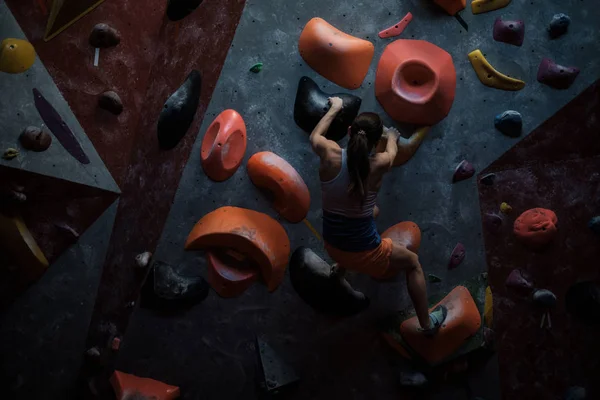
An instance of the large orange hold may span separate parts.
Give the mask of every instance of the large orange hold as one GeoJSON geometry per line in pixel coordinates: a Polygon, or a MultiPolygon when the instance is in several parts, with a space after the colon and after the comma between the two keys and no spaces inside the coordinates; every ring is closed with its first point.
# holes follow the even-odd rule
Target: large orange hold
{"type": "Polygon", "coordinates": [[[246,150],[247,144],[247,137],[246,126],[243,119],[239,113],[231,109],[227,109],[217,116],[208,128],[203,139],[201,150],[201,162],[203,169],[208,177],[215,181],[223,181],[231,177],[240,166],[246,150]]]}
{"type": "Polygon", "coordinates": [[[388,114],[396,121],[414,124],[431,126],[440,121],[448,115],[454,100],[456,85],[456,74],[451,55],[434,44],[421,40],[410,40],[398,39],[386,47],[380,59],[376,75],[375,89],[376,97],[388,114]]]}
{"type": "Polygon", "coordinates": [[[185,250],[197,250],[215,248],[219,248],[225,251],[232,250],[248,258],[258,265],[269,290],[274,291],[282,282],[290,253],[290,241],[284,228],[276,220],[265,214],[251,210],[230,206],[220,208],[206,215],[194,226],[187,239],[185,246],[185,250]]]}
{"type": "Polygon", "coordinates": [[[542,208],[534,208],[524,212],[515,220],[513,228],[514,233],[521,242],[532,248],[539,248],[544,246],[553,240],[557,232],[556,225],[558,221],[556,214],[550,210],[542,208]]]}
{"type": "Polygon", "coordinates": [[[216,291],[219,296],[226,298],[236,297],[240,295],[257,280],[260,273],[257,269],[252,266],[250,261],[246,259],[238,259],[226,253],[210,251],[205,254],[208,262],[208,270],[207,279],[211,287],[216,291]]]}
{"type": "Polygon", "coordinates": [[[448,295],[432,308],[430,312],[439,305],[446,305],[448,312],[446,320],[435,336],[429,337],[425,336],[420,330],[420,325],[416,316],[404,321],[400,326],[400,333],[403,339],[411,349],[431,365],[436,365],[452,355],[481,328],[481,315],[468,289],[463,286],[457,286],[448,295]]]}
{"type": "Polygon", "coordinates": [[[301,222],[307,215],[310,205],[310,194],[307,186],[302,178],[296,170],[286,160],[271,152],[260,152],[253,155],[249,160],[247,166],[248,173],[252,181],[257,187],[267,190],[273,195],[274,199],[273,206],[281,216],[290,222],[295,223],[301,222]]]}
{"type": "Polygon", "coordinates": [[[137,394],[149,399],[158,400],[172,400],[180,397],[180,392],[179,387],[170,385],[148,378],[144,378],[118,371],[115,371],[110,379],[111,384],[113,387],[117,400],[126,400],[132,398],[137,394]]]}
{"type": "MultiPolygon", "coordinates": [[[[385,231],[381,235],[382,238],[390,238],[394,244],[404,245],[409,250],[415,253],[418,253],[421,241],[421,233],[420,229],[416,223],[408,221],[404,221],[392,226],[385,231]]],[[[377,279],[384,280],[389,279],[397,275],[398,271],[389,267],[385,274],[377,279]]]]}
{"type": "Polygon", "coordinates": [[[435,3],[446,11],[448,14],[453,16],[458,12],[462,10],[466,7],[466,0],[434,0],[435,3]]]}
{"type": "Polygon", "coordinates": [[[354,89],[359,88],[367,74],[374,54],[374,45],[370,42],[347,34],[339,30],[320,18],[313,18],[307,23],[302,32],[299,41],[299,50],[302,57],[310,67],[329,80],[347,89],[354,89]]]}

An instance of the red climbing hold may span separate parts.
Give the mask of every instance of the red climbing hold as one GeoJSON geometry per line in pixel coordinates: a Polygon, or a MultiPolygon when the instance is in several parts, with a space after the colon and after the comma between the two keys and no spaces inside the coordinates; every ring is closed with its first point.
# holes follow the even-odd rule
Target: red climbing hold
{"type": "Polygon", "coordinates": [[[557,232],[557,216],[553,211],[541,208],[533,208],[522,213],[517,219],[514,224],[514,233],[520,241],[530,248],[540,248],[552,241],[557,232]]]}
{"type": "Polygon", "coordinates": [[[412,20],[413,16],[412,13],[408,12],[403,19],[393,26],[381,31],[378,36],[381,38],[388,38],[398,36],[400,35],[412,20]]]}
{"type": "Polygon", "coordinates": [[[453,269],[457,267],[461,264],[464,259],[466,254],[466,250],[463,244],[462,243],[458,243],[452,252],[448,265],[448,269],[453,269]]]}

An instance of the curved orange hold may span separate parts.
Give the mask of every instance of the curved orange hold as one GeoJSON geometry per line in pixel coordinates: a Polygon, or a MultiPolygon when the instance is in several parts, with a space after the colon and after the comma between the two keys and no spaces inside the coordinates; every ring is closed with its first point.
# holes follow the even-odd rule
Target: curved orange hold
{"type": "Polygon", "coordinates": [[[435,3],[446,11],[448,14],[453,16],[458,12],[462,10],[466,7],[466,0],[434,0],[435,3]]]}
{"type": "Polygon", "coordinates": [[[557,232],[557,224],[558,220],[556,214],[551,210],[540,208],[534,208],[526,211],[517,218],[514,223],[513,230],[518,239],[526,245],[532,248],[539,248],[544,246],[553,240],[557,232]]]}
{"type": "MultiPolygon", "coordinates": [[[[419,227],[415,222],[405,221],[392,226],[385,231],[381,235],[382,238],[390,238],[394,244],[404,245],[409,250],[415,253],[418,253],[421,241],[421,232],[419,227]]],[[[392,278],[398,274],[398,270],[389,268],[384,275],[377,278],[379,280],[386,280],[392,278]]]]}
{"type": "Polygon", "coordinates": [[[313,18],[307,23],[302,32],[299,41],[299,50],[302,57],[310,67],[329,80],[347,89],[354,89],[359,88],[367,74],[374,54],[374,45],[370,42],[347,34],[339,30],[320,18],[313,18]]]}
{"type": "Polygon", "coordinates": [[[302,178],[296,170],[286,160],[271,152],[260,152],[253,155],[249,160],[247,166],[247,171],[254,185],[271,193],[274,198],[273,206],[280,215],[290,222],[295,223],[301,222],[307,215],[310,205],[310,194],[307,186],[302,178]]]}
{"type": "Polygon", "coordinates": [[[166,384],[162,382],[149,378],[144,378],[114,370],[114,372],[110,379],[111,384],[115,392],[116,400],[126,400],[134,397],[135,394],[156,400],[172,400],[180,397],[180,391],[179,387],[166,384]]]}
{"type": "Polygon", "coordinates": [[[456,71],[450,54],[434,44],[421,40],[412,40],[398,39],[386,47],[380,59],[376,75],[375,89],[376,97],[387,113],[396,121],[414,124],[431,126],[437,123],[447,116],[451,108],[455,96],[456,82],[456,71]]]}
{"type": "Polygon", "coordinates": [[[206,175],[211,179],[215,181],[223,181],[231,177],[240,166],[246,150],[247,144],[247,137],[246,126],[243,119],[239,113],[231,109],[227,109],[218,115],[208,128],[203,139],[201,150],[201,164],[206,175]]]}
{"type": "Polygon", "coordinates": [[[455,353],[466,341],[477,333],[481,326],[481,315],[468,289],[463,286],[457,286],[443,299],[429,310],[431,311],[439,305],[445,305],[448,310],[446,320],[435,336],[429,338],[420,331],[420,326],[416,316],[404,321],[400,326],[400,333],[403,339],[411,348],[415,352],[431,365],[437,365],[455,353]]]}
{"type": "Polygon", "coordinates": [[[210,251],[205,254],[208,262],[208,270],[207,279],[211,287],[216,291],[219,296],[226,298],[236,297],[240,295],[257,280],[260,272],[257,268],[253,268],[249,265],[250,261],[246,259],[239,260],[232,256],[225,253],[210,251]]]}
{"type": "Polygon", "coordinates": [[[290,241],[284,228],[276,220],[265,214],[251,210],[230,206],[220,208],[202,217],[193,228],[188,237],[185,246],[185,250],[197,250],[211,248],[220,248],[224,250],[232,250],[247,257],[258,265],[269,290],[274,291],[282,282],[290,253],[290,241]]]}

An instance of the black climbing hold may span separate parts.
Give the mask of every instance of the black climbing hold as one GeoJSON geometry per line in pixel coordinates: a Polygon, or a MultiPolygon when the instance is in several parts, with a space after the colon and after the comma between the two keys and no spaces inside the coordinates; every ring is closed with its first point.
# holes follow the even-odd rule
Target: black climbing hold
{"type": "Polygon", "coordinates": [[[594,216],[588,223],[588,227],[596,234],[600,235],[600,216],[594,216]]]}
{"type": "Polygon", "coordinates": [[[199,104],[201,91],[201,74],[196,70],[192,70],[181,87],[174,92],[165,103],[162,111],[159,117],[157,131],[159,144],[162,149],[167,150],[174,148],[180,141],[184,137],[193,121],[199,104]]]}
{"type": "Polygon", "coordinates": [[[358,114],[362,101],[359,97],[349,94],[342,93],[328,94],[322,91],[314,81],[304,75],[299,81],[294,108],[294,120],[299,127],[310,134],[325,114],[326,114],[330,107],[328,100],[329,97],[338,97],[342,99],[343,103],[343,107],[331,124],[329,129],[325,136],[330,140],[339,141],[347,135],[349,127],[358,114]]]}
{"type": "Polygon", "coordinates": [[[432,283],[437,283],[442,282],[442,279],[436,275],[432,274],[428,274],[428,281],[432,283]]]}
{"type": "Polygon", "coordinates": [[[500,114],[495,117],[494,122],[495,128],[505,135],[511,137],[515,138],[521,136],[522,126],[522,118],[521,114],[516,111],[508,110],[500,114]]]}
{"type": "Polygon", "coordinates": [[[99,107],[108,111],[115,115],[120,115],[123,110],[123,105],[121,100],[119,96],[116,92],[112,91],[106,91],[99,97],[98,102],[99,107]]]}
{"type": "Polygon", "coordinates": [[[553,16],[548,29],[549,34],[552,39],[556,38],[566,33],[570,24],[571,20],[569,16],[563,13],[560,13],[553,16]]]}
{"type": "Polygon", "coordinates": [[[486,213],[483,217],[483,223],[487,230],[493,233],[495,233],[499,232],[500,228],[502,227],[503,219],[498,214],[492,213],[486,213]]]}
{"type": "Polygon", "coordinates": [[[111,27],[107,24],[102,23],[94,26],[89,38],[89,42],[92,47],[99,48],[107,48],[116,46],[120,43],[121,39],[119,32],[115,29],[111,27]]]}
{"type": "Polygon", "coordinates": [[[583,400],[587,399],[587,393],[585,388],[577,386],[573,386],[568,389],[565,394],[565,400],[583,400]]]}
{"type": "Polygon", "coordinates": [[[557,64],[552,60],[548,58],[544,58],[539,65],[537,75],[537,80],[542,83],[556,89],[566,89],[570,87],[578,75],[580,71],[577,67],[567,67],[557,64]]]}
{"type": "Polygon", "coordinates": [[[557,300],[556,295],[552,292],[546,289],[538,289],[533,294],[533,302],[538,306],[545,308],[551,308],[555,306],[557,300]]]}
{"type": "Polygon", "coordinates": [[[480,179],[480,182],[488,186],[489,186],[493,185],[496,177],[494,173],[490,173],[485,175],[480,179]]]}
{"type": "Polygon", "coordinates": [[[327,314],[339,316],[349,316],[359,313],[369,306],[370,300],[363,294],[353,289],[346,280],[336,275],[332,275],[330,265],[323,260],[309,248],[300,247],[293,252],[289,265],[290,277],[293,287],[301,298],[313,308],[318,311],[327,314]]]}
{"type": "Polygon", "coordinates": [[[163,262],[155,261],[152,267],[143,289],[142,294],[142,307],[165,310],[183,309],[188,308],[205,300],[209,293],[209,285],[202,277],[196,276],[184,276],[180,274],[171,266],[163,262]]]}
{"type": "Polygon", "coordinates": [[[590,281],[573,284],[567,292],[565,300],[566,302],[566,307],[570,314],[571,314],[582,322],[591,326],[600,326],[600,284],[590,281]]]}
{"type": "Polygon", "coordinates": [[[169,0],[166,13],[169,20],[174,21],[180,20],[184,18],[190,14],[201,4],[203,0],[169,0]]]}
{"type": "Polygon", "coordinates": [[[270,394],[279,394],[295,386],[299,379],[293,368],[284,361],[272,348],[266,341],[257,336],[256,339],[256,344],[258,356],[258,365],[260,373],[258,376],[258,383],[262,390],[270,394]]]}

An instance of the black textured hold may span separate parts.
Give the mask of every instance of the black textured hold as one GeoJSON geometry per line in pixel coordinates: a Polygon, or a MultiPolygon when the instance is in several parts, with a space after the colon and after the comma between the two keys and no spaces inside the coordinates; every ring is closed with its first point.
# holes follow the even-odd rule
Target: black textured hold
{"type": "Polygon", "coordinates": [[[279,394],[295,385],[299,380],[294,369],[285,362],[281,358],[271,347],[267,342],[257,336],[256,341],[260,374],[258,375],[259,385],[265,392],[272,394],[279,394]]]}
{"type": "Polygon", "coordinates": [[[491,173],[487,174],[480,179],[480,182],[484,184],[484,185],[491,186],[493,185],[496,177],[494,173],[491,173]]]}
{"type": "Polygon", "coordinates": [[[570,24],[571,20],[569,16],[563,13],[559,13],[554,15],[550,23],[548,30],[550,37],[554,39],[566,33],[570,24]]]}
{"type": "Polygon", "coordinates": [[[539,289],[534,292],[533,297],[533,302],[538,306],[545,308],[551,308],[555,306],[557,300],[556,295],[552,292],[546,289],[539,289]]]}
{"type": "Polygon", "coordinates": [[[318,311],[326,314],[340,316],[350,316],[358,313],[369,307],[370,300],[362,293],[354,290],[345,279],[331,274],[331,267],[309,248],[299,247],[292,255],[289,265],[290,277],[293,287],[300,297],[313,308],[318,311]]]}
{"type": "Polygon", "coordinates": [[[600,216],[594,216],[588,223],[588,227],[596,234],[600,235],[600,216]]]}
{"type": "Polygon", "coordinates": [[[496,116],[494,122],[496,129],[497,129],[506,136],[515,138],[521,136],[522,126],[522,118],[521,114],[516,111],[508,110],[496,116]]]}
{"type": "Polygon", "coordinates": [[[123,111],[123,105],[122,101],[117,93],[113,91],[106,91],[99,97],[98,102],[99,107],[108,111],[115,115],[120,115],[123,111]]]}
{"type": "Polygon", "coordinates": [[[174,21],[178,21],[184,18],[190,14],[201,4],[203,0],[169,0],[166,13],[169,20],[174,21]]]}
{"type": "Polygon", "coordinates": [[[159,144],[162,149],[169,150],[175,147],[185,135],[189,129],[194,119],[199,104],[201,91],[201,74],[196,70],[192,70],[185,81],[180,88],[173,93],[166,102],[159,117],[157,131],[159,144]]]}
{"type": "Polygon", "coordinates": [[[577,283],[570,287],[565,298],[567,310],[575,317],[581,321],[591,326],[600,326],[600,285],[590,281],[577,283]]]}
{"type": "Polygon", "coordinates": [[[121,39],[120,35],[118,31],[107,24],[101,23],[94,26],[89,38],[89,42],[92,47],[99,48],[107,48],[116,46],[120,43],[121,39]]]}
{"type": "Polygon", "coordinates": [[[362,102],[362,98],[349,94],[342,93],[328,94],[323,92],[313,80],[305,76],[299,81],[294,108],[294,120],[299,127],[310,134],[322,118],[328,111],[330,107],[328,100],[331,97],[338,97],[342,99],[343,103],[343,109],[337,114],[325,136],[330,140],[339,141],[347,135],[349,127],[358,114],[362,102]]]}

